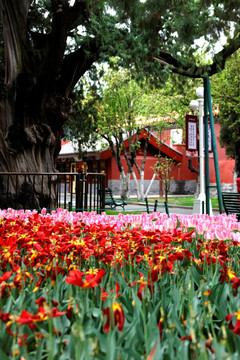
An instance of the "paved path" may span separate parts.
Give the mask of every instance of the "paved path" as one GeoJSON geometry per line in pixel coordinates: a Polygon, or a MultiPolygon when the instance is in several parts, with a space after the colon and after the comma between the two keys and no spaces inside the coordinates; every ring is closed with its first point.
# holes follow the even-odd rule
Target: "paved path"
{"type": "MultiPolygon", "coordinates": [[[[192,207],[176,206],[172,205],[168,205],[170,214],[178,214],[176,215],[182,214],[189,215],[193,215],[193,209],[192,207]]],[[[125,207],[125,211],[138,211],[147,212],[146,205],[145,203],[137,203],[129,202],[125,207]]],[[[161,212],[165,213],[165,207],[162,205],[158,205],[158,211],[161,212]]],[[[219,210],[217,209],[213,209],[213,215],[217,215],[219,214],[219,210]]],[[[150,203],[149,206],[150,212],[154,211],[153,210],[153,207],[154,205],[150,203]]],[[[122,210],[122,208],[121,207],[117,207],[116,210],[117,211],[121,212],[122,210]]]]}

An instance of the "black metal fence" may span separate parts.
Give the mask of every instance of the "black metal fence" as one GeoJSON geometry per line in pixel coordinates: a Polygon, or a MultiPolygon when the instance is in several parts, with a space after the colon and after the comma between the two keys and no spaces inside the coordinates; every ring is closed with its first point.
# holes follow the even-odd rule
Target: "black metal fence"
{"type": "Polygon", "coordinates": [[[44,207],[49,210],[60,208],[76,211],[89,211],[93,210],[99,213],[104,210],[105,198],[105,174],[101,173],[34,173],[0,172],[0,208],[3,209],[11,208],[16,209],[34,209],[39,210],[44,207]]]}

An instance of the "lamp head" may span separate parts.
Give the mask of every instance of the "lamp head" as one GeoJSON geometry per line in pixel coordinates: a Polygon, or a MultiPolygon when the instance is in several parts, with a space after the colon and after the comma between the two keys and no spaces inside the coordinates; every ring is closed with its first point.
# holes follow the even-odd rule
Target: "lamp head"
{"type": "Polygon", "coordinates": [[[196,89],[196,93],[199,98],[203,98],[204,96],[204,87],[199,87],[196,89]]]}
{"type": "Polygon", "coordinates": [[[189,106],[194,113],[198,108],[199,106],[198,100],[192,100],[189,105],[189,106]]]}

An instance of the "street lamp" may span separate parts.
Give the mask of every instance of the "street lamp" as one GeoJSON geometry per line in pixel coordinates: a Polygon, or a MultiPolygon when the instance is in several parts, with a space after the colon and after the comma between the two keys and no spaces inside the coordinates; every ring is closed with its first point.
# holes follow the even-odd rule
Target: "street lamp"
{"type": "Polygon", "coordinates": [[[199,87],[196,89],[196,93],[198,97],[198,100],[192,100],[189,105],[193,112],[195,112],[198,108],[199,114],[199,184],[200,184],[198,197],[194,202],[193,213],[199,213],[203,214],[205,211],[206,194],[205,193],[204,171],[204,143],[203,122],[203,112],[204,98],[203,100],[204,93],[204,89],[203,87],[199,87]]]}

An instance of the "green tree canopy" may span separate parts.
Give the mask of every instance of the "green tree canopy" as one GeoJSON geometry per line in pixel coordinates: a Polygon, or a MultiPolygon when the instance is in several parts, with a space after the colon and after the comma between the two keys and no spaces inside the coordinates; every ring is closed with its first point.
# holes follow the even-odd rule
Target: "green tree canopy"
{"type": "MultiPolygon", "coordinates": [[[[95,141],[97,135],[104,148],[109,147],[117,164],[119,170],[121,182],[122,197],[127,197],[127,192],[129,187],[130,175],[132,175],[136,186],[138,199],[144,199],[144,189],[143,185],[144,175],[144,167],[146,159],[148,143],[151,131],[157,132],[159,137],[159,155],[161,152],[161,142],[166,140],[163,136],[164,131],[168,128],[174,125],[183,126],[183,121],[189,101],[185,105],[187,93],[192,89],[188,86],[187,91],[180,95],[175,92],[173,88],[173,81],[168,80],[165,87],[159,89],[150,87],[147,82],[141,84],[141,87],[132,76],[130,71],[125,69],[113,70],[110,69],[103,78],[102,89],[101,95],[96,97],[95,105],[92,103],[96,115],[94,121],[90,122],[96,127],[92,134],[95,141]],[[147,138],[141,140],[144,151],[141,164],[136,161],[137,151],[140,145],[139,136],[144,129],[147,138]],[[121,155],[124,155],[128,168],[126,173],[123,165],[121,155]],[[140,175],[141,181],[138,183],[136,173],[140,175]]],[[[81,130],[81,124],[73,119],[74,126],[71,129],[77,139],[81,130]]],[[[86,94],[85,103],[90,103],[94,98],[92,95],[92,86],[86,94]]],[[[192,82],[190,78],[188,83],[192,82]]]]}
{"type": "Polygon", "coordinates": [[[219,122],[221,126],[220,137],[220,141],[221,145],[226,147],[226,154],[230,157],[236,160],[236,166],[235,168],[238,176],[240,176],[240,75],[239,71],[240,67],[240,52],[238,51],[232,55],[226,63],[225,69],[220,73],[214,76],[212,80],[212,93],[214,100],[214,102],[219,104],[219,122]]]}
{"type": "MultiPolygon", "coordinates": [[[[119,170],[121,183],[122,197],[128,198],[130,175],[134,177],[136,185],[138,187],[133,167],[135,166],[138,172],[142,172],[136,160],[136,152],[140,145],[139,138],[142,128],[141,119],[137,120],[142,104],[141,100],[145,90],[139,86],[136,81],[132,78],[129,70],[113,71],[108,72],[104,78],[104,83],[102,97],[97,106],[98,110],[97,125],[97,132],[101,139],[105,140],[104,145],[110,148],[119,170]],[[121,154],[124,155],[127,165],[126,173],[122,162],[121,154]],[[127,139],[128,145],[124,145],[127,139]]],[[[143,196],[138,195],[141,199],[143,196]]]]}

